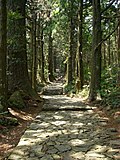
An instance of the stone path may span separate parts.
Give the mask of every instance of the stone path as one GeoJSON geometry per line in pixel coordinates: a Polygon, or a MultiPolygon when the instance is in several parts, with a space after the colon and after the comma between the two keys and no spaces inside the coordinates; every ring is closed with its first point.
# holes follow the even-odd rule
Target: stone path
{"type": "MultiPolygon", "coordinates": [[[[43,111],[38,114],[35,119],[28,128],[25,132],[17,146],[12,153],[8,159],[11,160],[112,160],[116,159],[116,160],[120,159],[120,139],[114,139],[116,132],[117,132],[115,128],[104,128],[108,120],[107,118],[101,118],[98,114],[94,113],[93,108],[85,105],[78,100],[80,99],[67,97],[64,95],[53,95],[46,95],[42,96],[46,99],[44,106],[43,111]]],[[[52,86],[52,91],[54,91],[54,86],[52,86]]],[[[58,85],[60,89],[62,88],[58,85]]],[[[62,91],[58,92],[59,93],[62,91]]]]}

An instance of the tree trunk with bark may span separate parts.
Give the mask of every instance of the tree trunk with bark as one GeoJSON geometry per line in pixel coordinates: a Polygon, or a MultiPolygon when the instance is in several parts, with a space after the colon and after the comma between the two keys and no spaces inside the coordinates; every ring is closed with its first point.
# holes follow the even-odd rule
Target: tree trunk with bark
{"type": "Polygon", "coordinates": [[[69,43],[70,47],[69,48],[69,52],[67,64],[67,85],[71,84],[73,80],[73,58],[74,50],[73,52],[74,42],[74,30],[73,15],[73,5],[74,1],[72,0],[69,2],[70,8],[70,12],[68,16],[69,21],[70,19],[69,25],[70,23],[69,29],[70,27],[69,43]]]}
{"type": "Polygon", "coordinates": [[[94,0],[92,1],[93,9],[93,36],[92,49],[93,47],[92,54],[91,71],[91,80],[90,85],[89,100],[92,101],[96,100],[97,96],[97,93],[99,93],[101,87],[100,82],[101,84],[101,42],[100,44],[101,40],[101,13],[100,4],[100,0],[94,0]]]}
{"type": "MultiPolygon", "coordinates": [[[[6,106],[6,102],[7,88],[6,81],[7,83],[6,78],[6,56],[7,44],[6,40],[7,30],[6,23],[7,25],[7,20],[6,5],[6,0],[0,0],[0,105],[2,105],[6,106]]],[[[4,107],[3,110],[5,110],[8,108],[4,107]]]]}
{"type": "Polygon", "coordinates": [[[16,1],[18,0],[8,0],[8,7],[9,15],[12,15],[9,17],[8,24],[8,43],[9,41],[8,48],[8,55],[9,59],[8,61],[9,67],[8,65],[9,77],[8,75],[9,81],[9,89],[10,93],[12,93],[17,90],[22,90],[26,92],[26,93],[34,98],[39,98],[36,92],[32,88],[29,80],[28,73],[27,59],[26,44],[26,34],[25,11],[26,0],[16,1]]]}
{"type": "Polygon", "coordinates": [[[53,64],[53,40],[52,33],[52,29],[50,28],[49,36],[49,40],[48,51],[48,69],[49,79],[52,83],[54,81],[54,77],[53,72],[54,71],[53,64]]]}
{"type": "Polygon", "coordinates": [[[35,13],[33,13],[32,20],[33,21],[32,24],[33,22],[32,27],[32,40],[33,44],[31,45],[33,45],[32,50],[32,86],[36,91],[37,79],[37,43],[36,39],[37,33],[37,21],[36,23],[37,19],[37,14],[35,13]]]}
{"type": "Polygon", "coordinates": [[[44,33],[43,22],[39,22],[40,28],[40,33],[39,37],[40,35],[40,40],[39,44],[40,46],[39,55],[40,59],[39,63],[40,69],[40,74],[41,82],[44,83],[46,82],[45,77],[44,70],[45,64],[44,51],[44,33]]]}
{"type": "Polygon", "coordinates": [[[82,38],[84,37],[82,37],[83,23],[82,25],[83,21],[83,0],[80,0],[79,4],[78,13],[78,43],[76,57],[76,64],[77,62],[76,67],[77,67],[76,69],[77,75],[76,84],[77,88],[76,88],[78,92],[82,89],[83,89],[83,83],[84,79],[83,70],[83,65],[82,50],[82,38]]]}
{"type": "Polygon", "coordinates": [[[118,86],[120,86],[120,18],[119,20],[118,33],[118,86]]]}

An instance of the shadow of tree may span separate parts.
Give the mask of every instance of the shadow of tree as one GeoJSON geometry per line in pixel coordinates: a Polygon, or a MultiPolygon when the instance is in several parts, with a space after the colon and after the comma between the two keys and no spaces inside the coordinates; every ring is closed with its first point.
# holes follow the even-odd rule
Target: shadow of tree
{"type": "MultiPolygon", "coordinates": [[[[78,160],[76,159],[85,160],[110,160],[115,159],[115,157],[119,152],[119,148],[118,144],[120,144],[118,140],[114,140],[115,135],[116,133],[113,129],[105,127],[107,123],[108,119],[101,117],[97,114],[95,114],[92,110],[80,111],[82,110],[77,111],[67,110],[69,111],[61,110],[51,111],[53,112],[47,111],[47,112],[43,110],[36,118],[34,121],[25,132],[20,141],[18,145],[8,159],[14,160],[23,159],[21,160],[27,159],[38,160],[36,159],[47,160],[78,160]],[[112,141],[114,141],[114,146],[112,142],[112,141]],[[116,146],[115,144],[116,141],[116,146]]],[[[58,99],[56,98],[58,103],[62,104],[63,102],[68,100],[68,106],[72,104],[74,106],[78,102],[69,102],[68,98],[58,99]]],[[[84,103],[83,105],[85,106],[87,107],[84,103]]],[[[50,104],[51,106],[51,101],[50,104]]]]}
{"type": "Polygon", "coordinates": [[[84,110],[82,111],[87,110],[91,110],[91,109],[96,107],[92,107],[88,105],[87,105],[81,101],[80,100],[79,98],[75,98],[73,99],[69,97],[61,95],[56,95],[52,96],[44,96],[45,102],[43,109],[45,112],[45,110],[50,111],[51,109],[51,111],[60,109],[61,110],[84,110]]]}

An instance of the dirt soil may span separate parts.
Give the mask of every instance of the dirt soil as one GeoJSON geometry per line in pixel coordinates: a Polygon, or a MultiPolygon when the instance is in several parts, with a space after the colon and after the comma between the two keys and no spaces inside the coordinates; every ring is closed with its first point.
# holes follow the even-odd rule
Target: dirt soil
{"type": "Polygon", "coordinates": [[[43,103],[42,101],[39,107],[35,106],[33,106],[27,107],[22,110],[21,111],[17,109],[13,109],[9,108],[9,110],[12,116],[18,119],[18,122],[19,124],[15,126],[11,126],[11,125],[6,126],[0,125],[0,160],[4,160],[8,158],[5,157],[8,157],[11,152],[18,143],[21,137],[29,125],[33,120],[36,116],[41,110],[43,103]]]}
{"type": "MultiPolygon", "coordinates": [[[[11,152],[15,147],[18,143],[21,137],[29,125],[33,120],[36,116],[41,110],[43,104],[43,101],[41,104],[41,107],[37,107],[33,106],[26,108],[21,111],[17,109],[12,109],[10,108],[9,110],[12,115],[18,119],[19,124],[16,126],[0,126],[0,160],[4,160],[7,159],[7,158],[11,152]]],[[[103,117],[108,117],[109,119],[109,123],[110,127],[116,128],[118,132],[117,137],[119,137],[120,139],[120,109],[118,110],[110,111],[108,112],[107,110],[97,107],[99,108],[94,111],[98,113],[103,117]],[[118,120],[119,118],[119,122],[118,120]]]]}

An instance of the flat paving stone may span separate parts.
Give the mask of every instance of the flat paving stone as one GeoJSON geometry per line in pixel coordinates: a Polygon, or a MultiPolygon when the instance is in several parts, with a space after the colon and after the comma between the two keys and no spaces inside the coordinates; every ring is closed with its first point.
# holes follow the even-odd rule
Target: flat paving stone
{"type": "Polygon", "coordinates": [[[89,106],[82,103],[79,98],[74,98],[68,97],[64,95],[56,95],[56,92],[62,94],[62,84],[53,84],[49,87],[45,93],[49,92],[49,95],[43,95],[43,98],[46,99],[43,108],[46,108],[36,116],[36,118],[27,129],[24,134],[21,138],[20,141],[11,154],[8,159],[11,160],[41,160],[108,160],[119,159],[120,155],[120,143],[119,139],[112,139],[117,132],[115,128],[105,129],[105,124],[106,126],[108,120],[104,118],[102,119],[98,114],[93,111],[94,107],[89,106]],[[54,96],[50,93],[54,91],[54,96]],[[56,109],[57,110],[51,110],[56,109]]]}
{"type": "Polygon", "coordinates": [[[57,145],[59,144],[55,145],[55,149],[56,147],[60,153],[66,152],[72,149],[71,148],[69,145],[63,144],[61,144],[57,145]]]}

